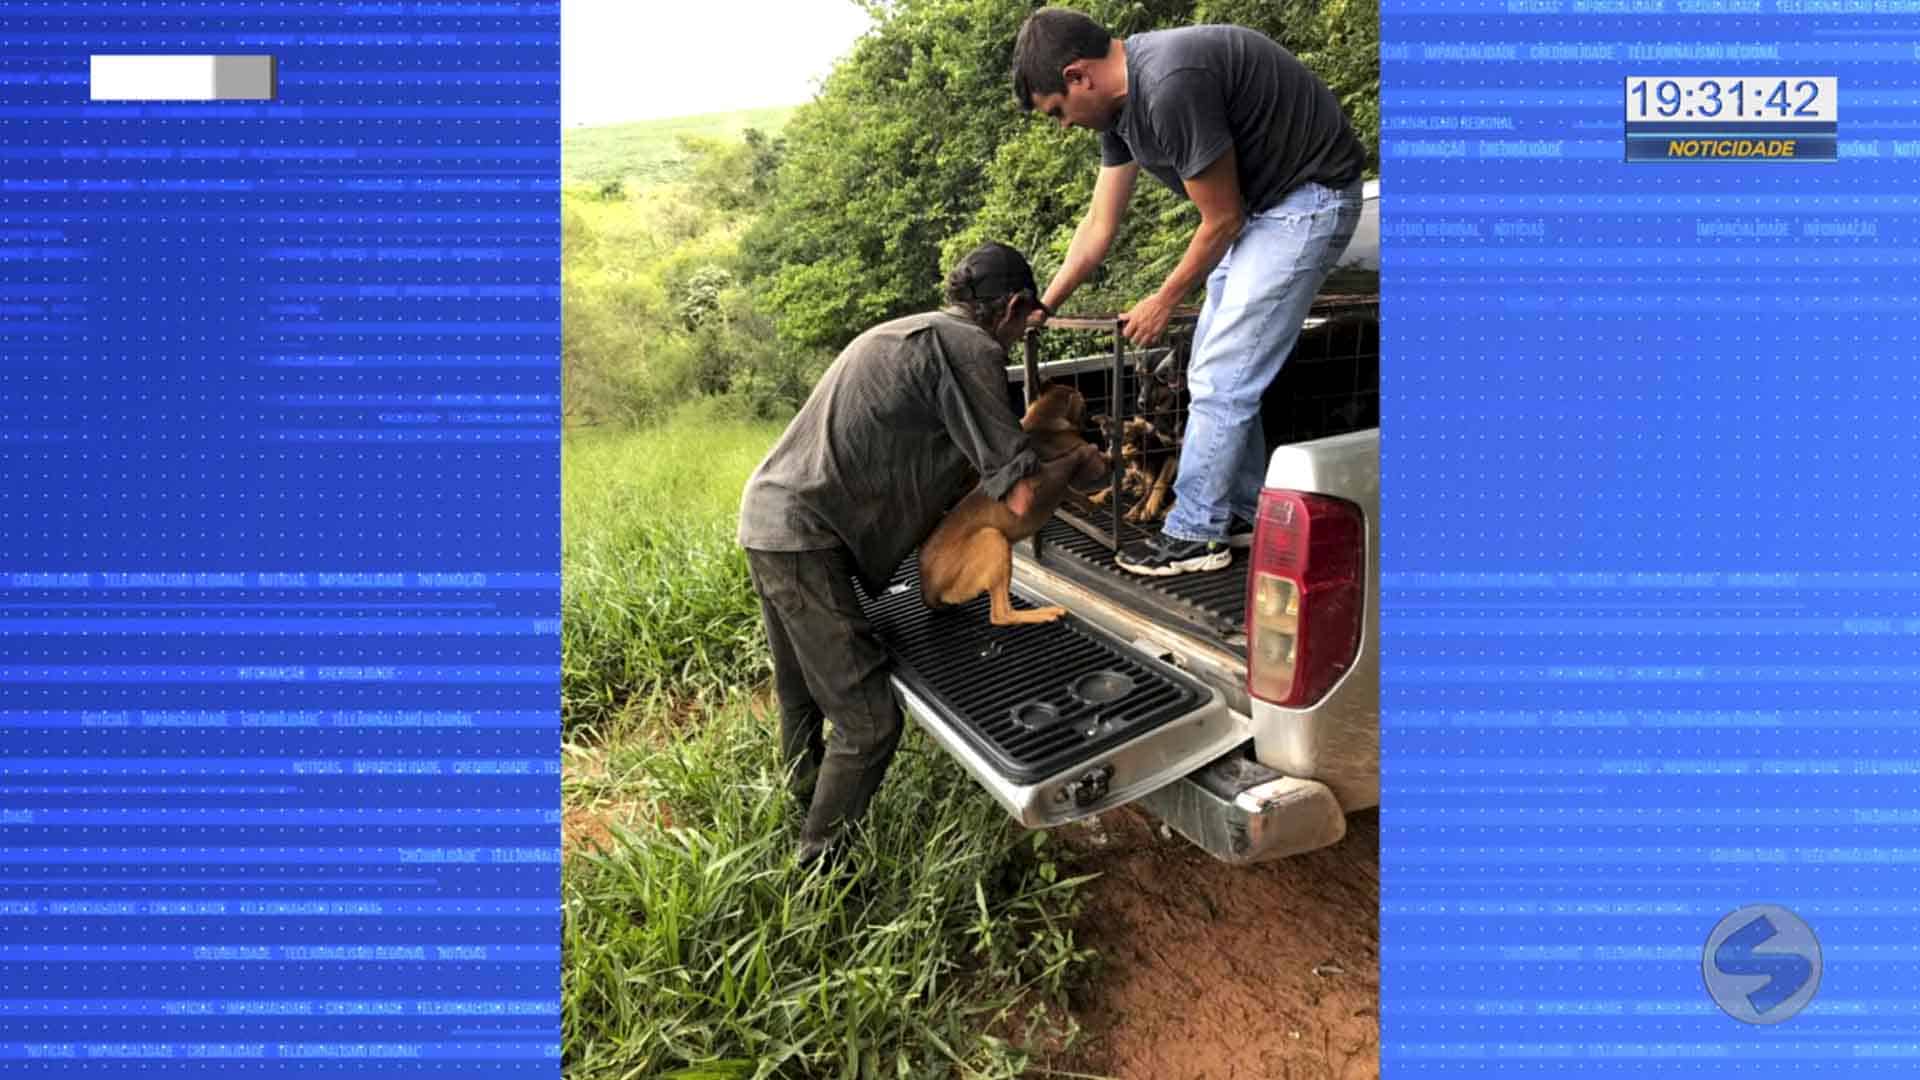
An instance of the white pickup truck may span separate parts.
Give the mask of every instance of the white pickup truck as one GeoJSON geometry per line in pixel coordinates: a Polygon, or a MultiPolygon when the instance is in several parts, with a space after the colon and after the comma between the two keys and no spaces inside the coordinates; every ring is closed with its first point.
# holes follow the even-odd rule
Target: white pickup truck
{"type": "MultiPolygon", "coordinates": [[[[1112,544],[1149,527],[1116,523],[1112,513],[1075,503],[1015,553],[1015,593],[1020,602],[1063,605],[1070,616],[1053,624],[995,630],[970,606],[948,613],[926,613],[905,579],[868,603],[877,629],[900,661],[894,684],[910,715],[1019,821],[1030,827],[1054,826],[1135,802],[1220,860],[1241,863],[1279,858],[1335,843],[1345,835],[1346,814],[1378,805],[1378,185],[1369,183],[1362,222],[1262,408],[1271,453],[1253,541],[1225,571],[1168,578],[1137,578],[1112,565],[1112,544]]],[[[1119,379],[1112,358],[1095,356],[1040,365],[1046,378],[1119,379]]]]}

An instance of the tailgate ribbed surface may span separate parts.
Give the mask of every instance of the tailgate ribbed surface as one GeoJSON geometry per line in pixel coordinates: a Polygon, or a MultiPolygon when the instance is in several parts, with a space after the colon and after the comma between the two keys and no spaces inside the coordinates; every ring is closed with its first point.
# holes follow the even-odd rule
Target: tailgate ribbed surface
{"type": "MultiPolygon", "coordinates": [[[[988,621],[989,600],[984,596],[955,608],[931,611],[920,600],[916,557],[909,556],[884,595],[872,596],[859,588],[862,606],[878,637],[898,661],[896,674],[942,711],[958,732],[1007,778],[1025,784],[1045,779],[1204,705],[1211,695],[1193,680],[1147,663],[1069,615],[1053,623],[995,628],[988,621]],[[1087,676],[1111,672],[1132,682],[1132,689],[1111,702],[1094,705],[1077,698],[1072,687],[1087,676]],[[1036,705],[1053,709],[1052,718],[1026,711],[1027,724],[1015,715],[1036,705]]],[[[1016,596],[1016,608],[1033,607],[1016,596]]]]}
{"type": "MultiPolygon", "coordinates": [[[[1152,577],[1127,573],[1114,563],[1109,539],[1095,539],[1088,531],[1111,538],[1112,512],[1086,504],[1077,494],[1041,531],[1042,562],[1057,555],[1070,558],[1082,567],[1160,598],[1159,612],[1223,641],[1239,642],[1244,632],[1249,559],[1247,550],[1235,549],[1231,566],[1215,572],[1183,574],[1170,577],[1152,577]],[[1076,528],[1068,517],[1080,523],[1086,529],[1076,528]]],[[[1119,523],[1122,546],[1147,539],[1150,533],[1124,519],[1119,523]]],[[[1127,509],[1129,496],[1122,494],[1122,514],[1127,509]]]]}

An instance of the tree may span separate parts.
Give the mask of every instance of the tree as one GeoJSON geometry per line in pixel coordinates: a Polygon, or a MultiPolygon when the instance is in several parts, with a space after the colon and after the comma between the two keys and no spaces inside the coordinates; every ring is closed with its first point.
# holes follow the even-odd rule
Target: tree
{"type": "MultiPolygon", "coordinates": [[[[747,269],[790,348],[836,349],[874,322],[935,305],[943,268],[982,239],[998,239],[1027,251],[1043,280],[1058,265],[1089,195],[1098,157],[1089,133],[1062,134],[1042,119],[1022,115],[1012,97],[1010,70],[1013,41],[1022,20],[1037,6],[1028,0],[892,0],[869,4],[877,24],[833,70],[817,98],[791,120],[772,199],[743,242],[747,269]]],[[[1377,0],[1094,0],[1082,8],[1119,34],[1200,22],[1234,22],[1263,31],[1302,58],[1329,82],[1369,147],[1378,146],[1377,0]]],[[[1177,260],[1197,219],[1189,205],[1144,181],[1104,276],[1075,298],[1076,308],[1126,306],[1157,283],[1177,260]]]]}

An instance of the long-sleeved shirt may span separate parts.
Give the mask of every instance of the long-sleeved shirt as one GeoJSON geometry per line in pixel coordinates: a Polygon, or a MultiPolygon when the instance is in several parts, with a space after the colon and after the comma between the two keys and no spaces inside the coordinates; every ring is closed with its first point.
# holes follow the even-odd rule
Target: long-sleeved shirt
{"type": "Polygon", "coordinates": [[[1007,401],[1006,352],[992,336],[969,319],[947,310],[899,318],[872,328],[852,341],[828,368],[792,422],[750,478],[743,493],[737,540],[742,547],[767,551],[817,550],[845,544],[865,582],[874,590],[884,585],[906,555],[923,541],[944,514],[968,489],[969,471],[976,472],[986,493],[997,499],[1037,465],[1037,458],[1007,401]]]}

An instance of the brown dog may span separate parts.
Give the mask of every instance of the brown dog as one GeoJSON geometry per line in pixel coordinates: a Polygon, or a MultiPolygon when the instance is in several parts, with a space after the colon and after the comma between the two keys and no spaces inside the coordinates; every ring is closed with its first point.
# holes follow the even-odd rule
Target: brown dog
{"type": "Polygon", "coordinates": [[[1170,508],[1171,487],[1177,473],[1181,445],[1175,440],[1169,439],[1152,423],[1142,418],[1127,421],[1121,457],[1130,473],[1139,473],[1143,496],[1125,516],[1127,520],[1139,523],[1162,518],[1170,508]]]}
{"type": "Polygon", "coordinates": [[[1125,428],[1126,446],[1135,456],[1128,461],[1129,468],[1138,468],[1147,476],[1145,497],[1126,514],[1128,520],[1140,523],[1164,517],[1170,508],[1171,488],[1176,477],[1186,418],[1181,399],[1186,387],[1183,356],[1170,357],[1157,366],[1150,365],[1144,354],[1135,369],[1139,388],[1136,400],[1139,418],[1128,421],[1125,428]]]}
{"type": "MultiPolygon", "coordinates": [[[[1131,426],[1132,422],[1117,427],[1112,417],[1103,414],[1092,417],[1091,421],[1100,432],[1104,444],[1110,448],[1109,462],[1119,461],[1122,465],[1122,472],[1117,484],[1122,493],[1136,497],[1143,496],[1148,488],[1150,479],[1138,466],[1138,451],[1128,444],[1122,432],[1131,426]]],[[[1087,495],[1087,502],[1094,507],[1102,506],[1113,492],[1112,486],[1103,486],[1087,495]]]]}
{"type": "Polygon", "coordinates": [[[1070,487],[1091,485],[1104,477],[1109,466],[1099,448],[1087,442],[1080,433],[1085,404],[1081,394],[1068,385],[1054,383],[1034,399],[1021,423],[1042,463],[1032,476],[1037,487],[1026,513],[1017,515],[1004,503],[976,489],[949,511],[918,551],[923,603],[932,608],[964,603],[986,592],[991,596],[990,621],[994,626],[1054,621],[1066,612],[1058,606],[1019,611],[1013,608],[1009,591],[1012,574],[1011,546],[1037,532],[1065,499],[1070,487]]]}
{"type": "MultiPolygon", "coordinates": [[[[1127,521],[1140,521],[1143,507],[1154,491],[1165,461],[1169,447],[1150,422],[1139,418],[1127,419],[1116,432],[1110,417],[1102,415],[1094,418],[1108,444],[1117,446],[1109,459],[1120,464],[1119,491],[1131,500],[1131,508],[1124,514],[1127,521]]],[[[1103,506],[1113,489],[1108,485],[1088,495],[1087,502],[1094,507],[1103,506]]]]}

